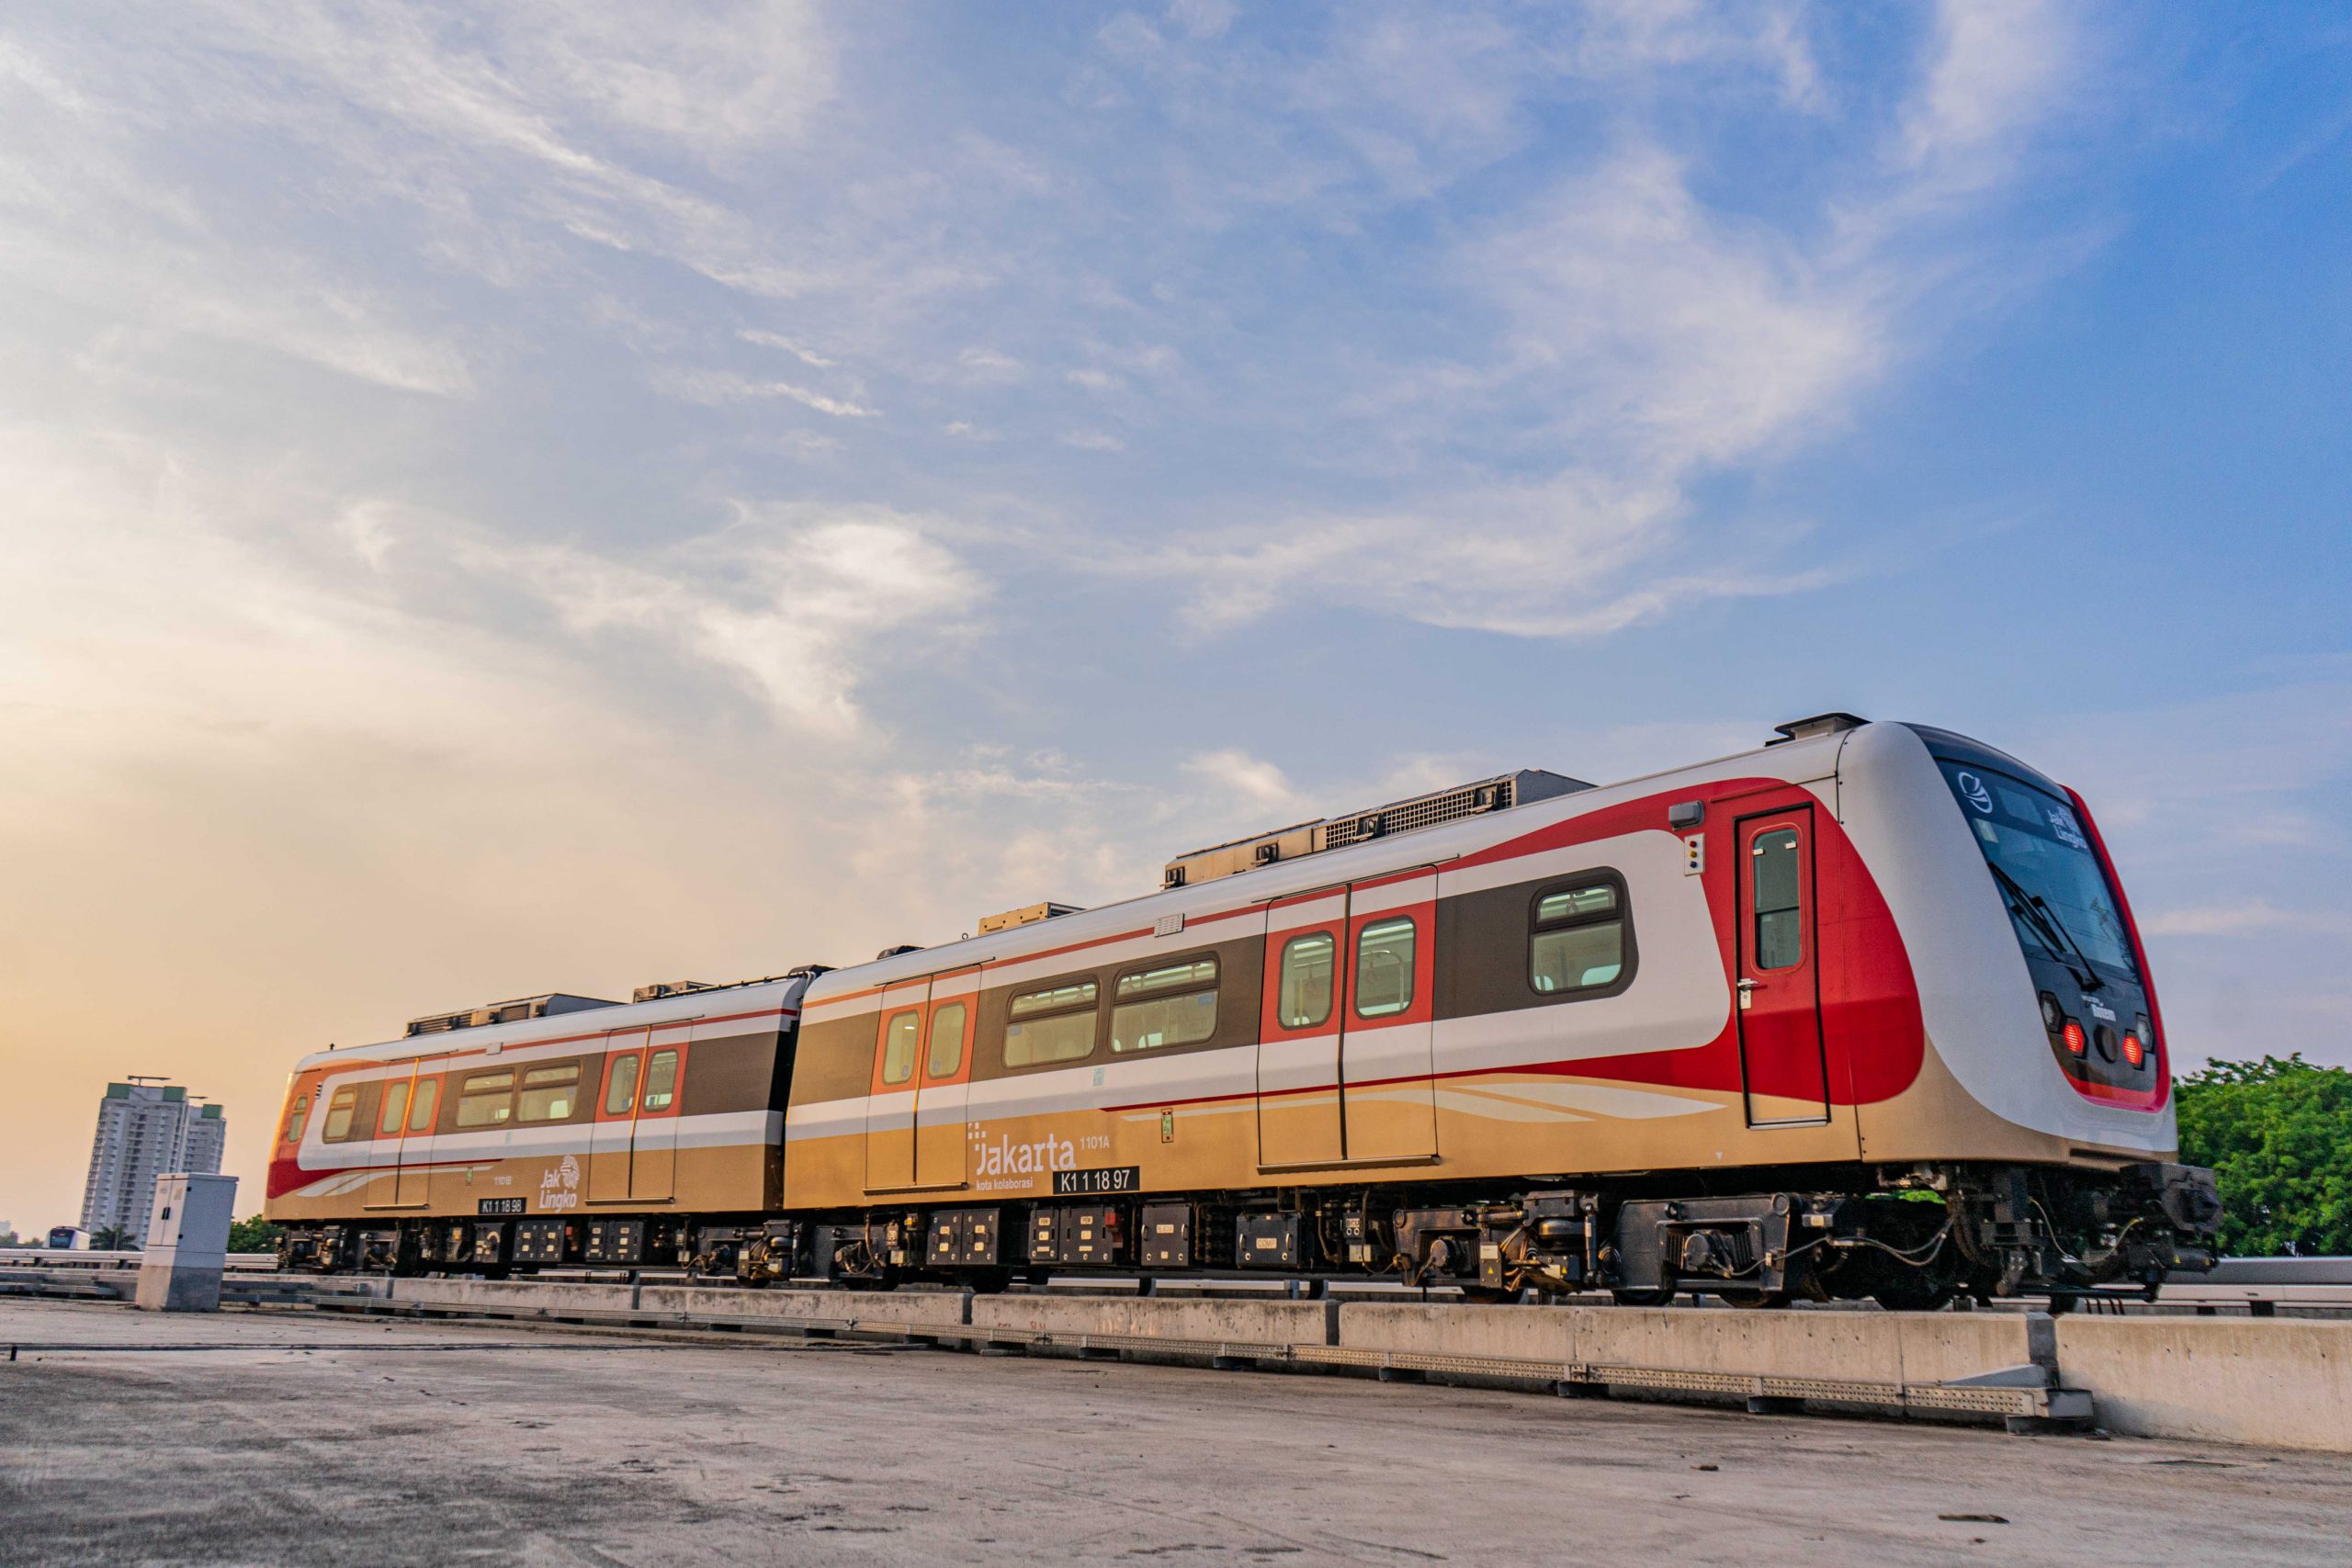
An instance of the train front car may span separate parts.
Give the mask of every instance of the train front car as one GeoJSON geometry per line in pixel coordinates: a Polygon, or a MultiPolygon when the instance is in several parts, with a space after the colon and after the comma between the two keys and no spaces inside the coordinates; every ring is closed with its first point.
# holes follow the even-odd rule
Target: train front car
{"type": "Polygon", "coordinates": [[[1879,723],[1846,733],[1838,769],[1838,808],[1849,837],[1894,919],[1916,988],[1924,1043],[1917,1075],[1900,1090],[1860,1107],[1863,1154],[1894,1191],[1943,1201],[1931,1263],[1887,1255],[1887,1266],[1853,1262],[1887,1277],[1886,1295],[1934,1299],[1951,1291],[2074,1292],[2121,1284],[2152,1285],[2169,1270],[2210,1268],[2220,1208],[2211,1171],[2178,1165],[2168,1048],[2143,946],[2090,810],[2078,795],[2016,759],[1957,734],[1920,726],[1879,723]]]}

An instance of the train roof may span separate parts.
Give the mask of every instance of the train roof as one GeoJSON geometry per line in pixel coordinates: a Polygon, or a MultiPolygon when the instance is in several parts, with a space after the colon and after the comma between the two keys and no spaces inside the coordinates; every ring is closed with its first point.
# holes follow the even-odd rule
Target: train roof
{"type": "Polygon", "coordinates": [[[1333,849],[1192,886],[1181,886],[1054,918],[830,971],[811,984],[811,1003],[904,980],[1149,930],[1162,918],[1181,913],[1191,918],[1234,909],[1412,864],[1452,860],[1494,841],[1654,793],[1668,781],[1704,782],[1712,778],[1759,772],[1795,784],[1832,776],[1846,739],[1867,723],[1847,715],[1830,715],[1781,728],[1796,732],[1755,748],[1440,825],[1333,849]]]}
{"type": "Polygon", "coordinates": [[[409,1035],[382,1043],[311,1053],[296,1064],[296,1070],[356,1061],[404,1060],[533,1043],[657,1024],[684,1022],[720,1012],[730,1016],[795,1007],[811,981],[808,972],[796,972],[790,975],[702,987],[640,1002],[599,1004],[526,1020],[409,1035]]]}

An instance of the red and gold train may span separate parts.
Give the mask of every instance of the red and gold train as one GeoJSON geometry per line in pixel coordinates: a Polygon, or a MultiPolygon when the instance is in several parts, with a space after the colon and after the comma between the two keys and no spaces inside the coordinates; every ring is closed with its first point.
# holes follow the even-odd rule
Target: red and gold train
{"type": "Polygon", "coordinates": [[[1171,863],[1160,892],[1093,911],[1039,905],[972,939],[739,986],[650,987],[627,1006],[551,996],[415,1022],[400,1041],[305,1057],[293,1073],[268,1184],[290,1267],[501,1272],[580,1263],[883,1285],[922,1276],[993,1287],[1023,1272],[1274,1269],[1306,1277],[1385,1276],[1496,1296],[1600,1290],[1647,1302],[1693,1289],[1743,1303],[1864,1295],[1907,1307],[2026,1290],[2064,1297],[2206,1265],[2220,1210],[2211,1173],[2176,1164],[2167,1045],[2144,951],[2096,824],[2081,797],[2013,758],[1945,730],[1826,715],[1754,751],[1601,788],[1532,771],[1225,844],[1171,863]]]}

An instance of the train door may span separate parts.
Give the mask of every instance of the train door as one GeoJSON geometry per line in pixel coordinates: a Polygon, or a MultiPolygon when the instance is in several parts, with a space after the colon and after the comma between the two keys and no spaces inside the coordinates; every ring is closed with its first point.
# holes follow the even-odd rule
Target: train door
{"type": "Polygon", "coordinates": [[[1329,888],[1272,903],[1263,912],[1265,967],[1256,1076],[1260,1165],[1263,1170],[1334,1165],[1347,1158],[1340,1096],[1340,995],[1348,916],[1345,888],[1329,888]]]}
{"type": "Polygon", "coordinates": [[[970,1063],[981,972],[976,968],[957,975],[936,976],[931,982],[916,1102],[913,1109],[915,1146],[911,1184],[928,1188],[961,1188],[967,1179],[968,1117],[970,1063]]]}
{"type": "Polygon", "coordinates": [[[396,1178],[395,1206],[422,1207],[428,1203],[430,1170],[436,1145],[435,1131],[444,1078],[432,1070],[435,1062],[422,1061],[416,1065],[407,1089],[401,1122],[398,1172],[396,1178]]]}
{"type": "Polygon", "coordinates": [[[1426,868],[1352,885],[1347,893],[1344,1005],[1340,1010],[1342,1123],[1345,1157],[1349,1162],[1430,1159],[1437,1154],[1432,1052],[1436,873],[1426,868]]]}
{"type": "Polygon", "coordinates": [[[587,1201],[593,1203],[626,1201],[630,1195],[631,1150],[644,1066],[644,1046],[649,1032],[641,1028],[607,1033],[602,1092],[591,1125],[587,1201]]]}
{"type": "Polygon", "coordinates": [[[877,1015],[877,1030],[865,1122],[866,1188],[871,1192],[915,1187],[915,1115],[924,1019],[927,1013],[932,981],[928,977],[885,987],[877,1015]]]}
{"type": "Polygon", "coordinates": [[[1813,808],[1808,802],[1739,818],[1736,828],[1739,870],[1737,1015],[1747,1121],[1751,1126],[1809,1125],[1827,1121],[1829,1112],[1819,1000],[1813,808]]]}
{"type": "Polygon", "coordinates": [[[684,1021],[650,1027],[631,1145],[629,1195],[633,1201],[665,1201],[675,1195],[675,1155],[692,1023],[684,1021]]]}

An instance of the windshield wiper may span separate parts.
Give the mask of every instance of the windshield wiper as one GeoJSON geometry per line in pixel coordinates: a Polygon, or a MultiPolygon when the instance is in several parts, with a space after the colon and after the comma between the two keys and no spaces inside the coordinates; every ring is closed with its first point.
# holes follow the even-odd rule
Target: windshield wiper
{"type": "Polygon", "coordinates": [[[2096,991],[2105,984],[2070,932],[2043,898],[2030,892],[1998,864],[1987,859],[1987,866],[2005,892],[2012,912],[2030,925],[2044,946],[2067,968],[2085,992],[2096,991]]]}

